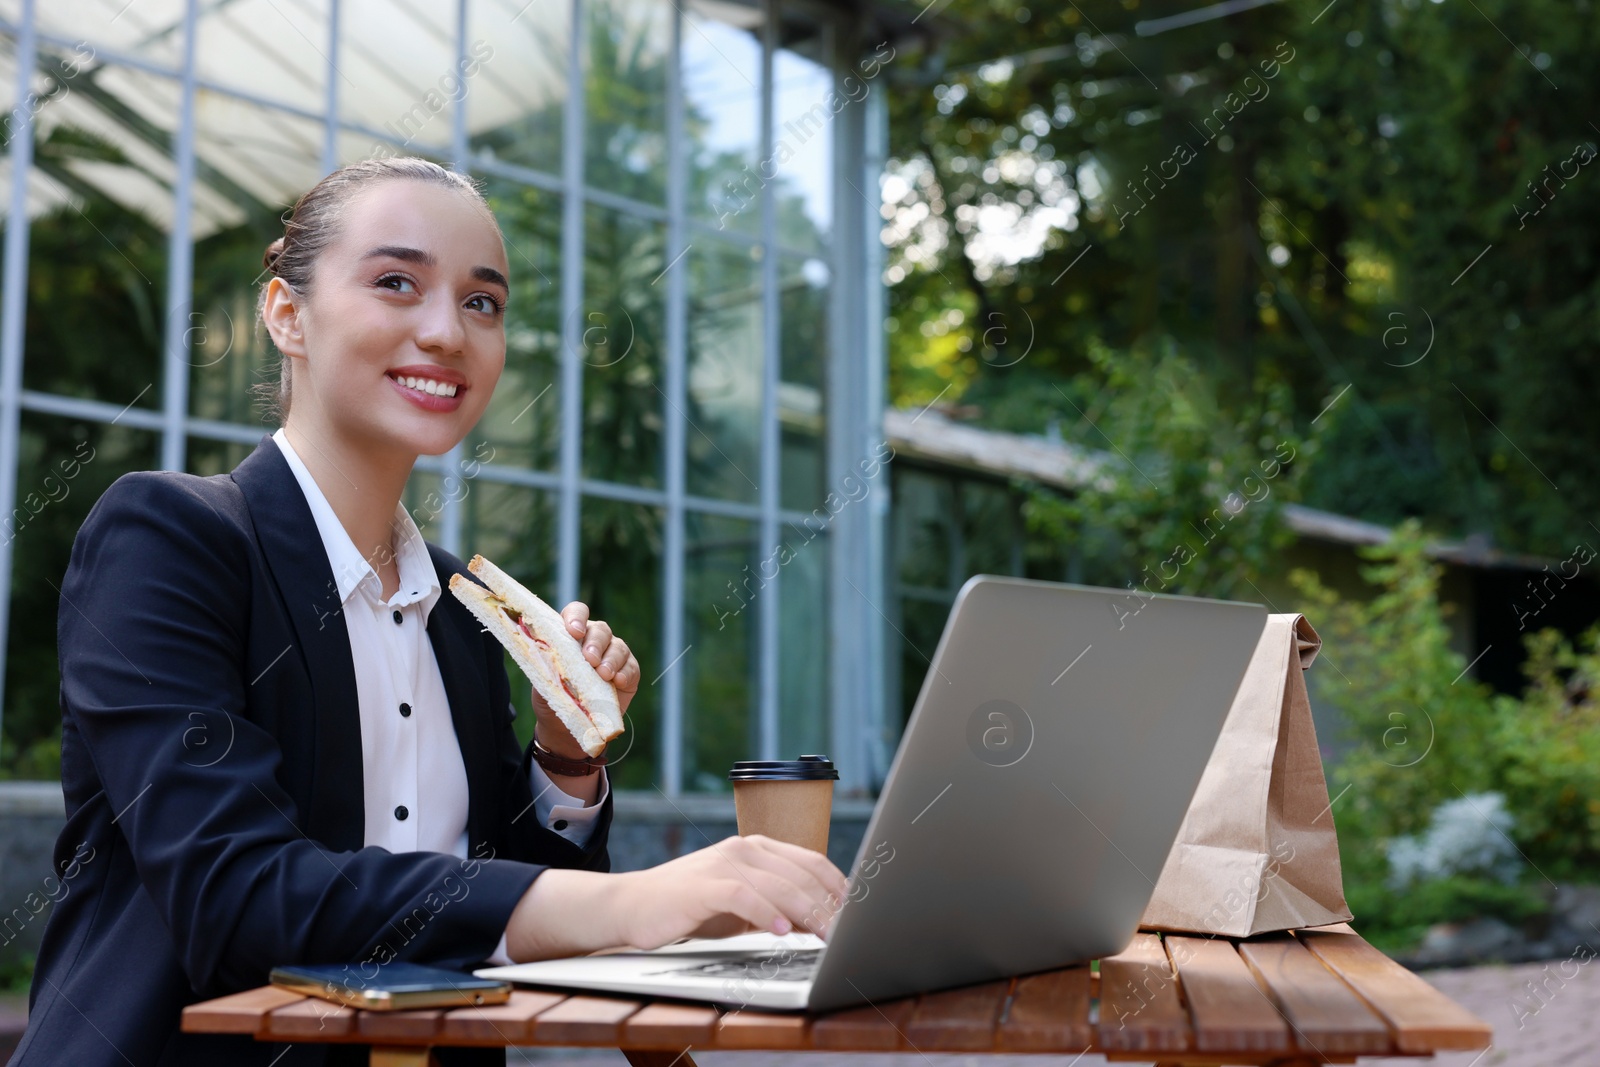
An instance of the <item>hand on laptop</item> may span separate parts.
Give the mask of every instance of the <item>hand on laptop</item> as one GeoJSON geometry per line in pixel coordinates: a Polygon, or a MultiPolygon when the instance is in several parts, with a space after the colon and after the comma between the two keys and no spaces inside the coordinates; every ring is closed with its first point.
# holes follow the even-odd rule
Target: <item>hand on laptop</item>
{"type": "Polygon", "coordinates": [[[559,868],[544,870],[520,900],[507,923],[507,950],[512,961],[521,962],[578,955],[621,945],[650,950],[685,937],[721,937],[756,931],[784,934],[795,928],[826,938],[832,922],[849,889],[845,875],[823,854],[760,835],[730,838],[647,870],[614,874],[559,868]]]}
{"type": "Polygon", "coordinates": [[[825,937],[849,887],[844,874],[821,853],[761,835],[731,836],[709,847],[649,869],[622,876],[638,880],[625,894],[636,901],[626,912],[626,943],[641,948],[659,947],[683,937],[722,937],[760,931],[784,934],[795,928],[825,937]]]}

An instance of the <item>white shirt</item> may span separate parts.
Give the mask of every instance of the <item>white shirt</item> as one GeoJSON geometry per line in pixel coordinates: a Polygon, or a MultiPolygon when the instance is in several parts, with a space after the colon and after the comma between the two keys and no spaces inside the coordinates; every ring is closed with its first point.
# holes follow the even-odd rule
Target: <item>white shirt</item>
{"type": "MultiPolygon", "coordinates": [[[[398,503],[392,527],[399,577],[398,591],[383,601],[380,579],[349,536],[324,495],[280,428],[272,435],[304,493],[330,563],[353,654],[363,758],[364,844],[396,852],[435,851],[467,858],[468,787],[465,770],[437,660],[425,626],[442,590],[422,535],[404,506],[398,503]]],[[[535,816],[541,824],[580,846],[586,845],[609,787],[602,767],[598,800],[590,806],[560,790],[536,763],[530,763],[535,816]]]]}

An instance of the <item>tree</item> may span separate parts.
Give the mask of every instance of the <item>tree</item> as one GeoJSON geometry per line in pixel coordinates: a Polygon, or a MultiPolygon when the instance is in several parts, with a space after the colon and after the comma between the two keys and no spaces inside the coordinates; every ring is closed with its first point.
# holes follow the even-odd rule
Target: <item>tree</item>
{"type": "Polygon", "coordinates": [[[1276,4],[1185,26],[1162,21],[1194,9],[1174,2],[1029,8],[1012,0],[955,0],[942,16],[956,26],[937,60],[903,76],[893,100],[889,221],[893,394],[907,404],[941,398],[981,408],[992,425],[1035,432],[1072,411],[1011,400],[1094,368],[1093,344],[1119,352],[1171,335],[1217,388],[1227,411],[1248,411],[1263,375],[1286,386],[1299,433],[1323,441],[1318,470],[1304,486],[1308,503],[1389,523],[1414,514],[1449,534],[1486,533],[1519,550],[1566,553],[1585,516],[1600,512],[1600,425],[1586,415],[1598,379],[1594,199],[1583,192],[1600,133],[1586,124],[1600,90],[1589,56],[1598,30],[1587,2],[1436,4],[1397,0],[1331,6],[1276,4]],[[1319,418],[1326,408],[1349,409],[1348,418],[1319,418]]]}

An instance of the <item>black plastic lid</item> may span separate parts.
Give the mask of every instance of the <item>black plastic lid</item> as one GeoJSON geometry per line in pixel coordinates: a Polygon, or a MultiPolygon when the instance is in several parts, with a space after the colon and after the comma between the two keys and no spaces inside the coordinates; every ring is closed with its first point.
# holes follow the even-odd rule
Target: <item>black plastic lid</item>
{"type": "Polygon", "coordinates": [[[831,761],[824,755],[802,755],[799,759],[791,761],[740,761],[735,763],[728,776],[730,781],[778,781],[837,780],[840,776],[831,761]]]}

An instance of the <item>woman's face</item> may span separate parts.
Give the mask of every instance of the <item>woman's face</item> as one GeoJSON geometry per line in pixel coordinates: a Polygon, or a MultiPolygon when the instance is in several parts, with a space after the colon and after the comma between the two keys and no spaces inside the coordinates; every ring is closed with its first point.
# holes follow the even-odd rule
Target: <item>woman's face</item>
{"type": "Polygon", "coordinates": [[[299,417],[305,415],[339,437],[376,447],[418,454],[442,455],[462,440],[483,415],[505,363],[504,311],[508,266],[502,240],[481,205],[464,193],[427,182],[400,179],[381,182],[344,204],[337,222],[337,234],[314,263],[310,296],[296,302],[298,338],[290,334],[286,354],[306,357],[295,364],[290,415],[302,430],[316,431],[299,417]]]}

